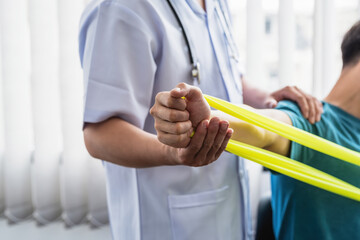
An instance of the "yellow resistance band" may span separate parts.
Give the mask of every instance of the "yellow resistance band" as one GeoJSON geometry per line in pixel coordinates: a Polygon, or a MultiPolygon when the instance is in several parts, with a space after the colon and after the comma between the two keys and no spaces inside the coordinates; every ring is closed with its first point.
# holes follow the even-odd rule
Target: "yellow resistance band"
{"type": "MultiPolygon", "coordinates": [[[[348,198],[358,201],[360,201],[360,189],[352,185],[323,172],[291,159],[265,150],[232,140],[230,140],[226,150],[232,153],[258,163],[266,167],[275,171],[312,185],[348,198]]],[[[292,126],[280,122],[249,110],[242,107],[214,97],[203,95],[211,107],[222,111],[228,114],[278,134],[291,140],[313,149],[350,163],[360,166],[360,153],[351,150],[292,126]]]]}

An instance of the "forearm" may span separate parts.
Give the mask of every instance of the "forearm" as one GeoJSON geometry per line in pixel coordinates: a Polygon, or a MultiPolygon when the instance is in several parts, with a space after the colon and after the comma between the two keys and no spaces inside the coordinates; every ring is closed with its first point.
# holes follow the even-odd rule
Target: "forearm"
{"type": "MultiPolygon", "coordinates": [[[[272,132],[259,127],[231,116],[220,111],[212,111],[211,116],[216,116],[220,118],[229,122],[230,126],[234,131],[232,138],[234,140],[248,144],[257,147],[262,148],[286,156],[288,155],[290,148],[290,141],[287,139],[276,134],[272,132]]],[[[261,109],[263,110],[251,109],[258,113],[288,124],[291,124],[291,121],[287,114],[281,111],[273,109],[261,109]]],[[[249,106],[243,105],[244,108],[249,106]]]]}
{"type": "Polygon", "coordinates": [[[220,111],[212,111],[212,117],[215,116],[219,117],[221,119],[229,121],[230,126],[234,131],[231,139],[248,144],[261,148],[265,148],[271,145],[275,140],[275,135],[272,133],[264,129],[251,124],[229,115],[220,111]]]}
{"type": "Polygon", "coordinates": [[[175,163],[173,159],[174,155],[174,149],[159,142],[155,135],[146,132],[129,123],[118,118],[113,118],[103,122],[94,124],[87,124],[84,130],[84,137],[86,146],[89,152],[93,157],[114,163],[120,165],[128,167],[134,167],[138,168],[149,167],[164,165],[171,165],[175,163]]]}
{"type": "Polygon", "coordinates": [[[255,108],[263,108],[268,107],[263,104],[265,103],[267,98],[269,97],[270,93],[261,89],[258,88],[241,79],[243,88],[243,100],[244,104],[248,105],[255,108]]]}

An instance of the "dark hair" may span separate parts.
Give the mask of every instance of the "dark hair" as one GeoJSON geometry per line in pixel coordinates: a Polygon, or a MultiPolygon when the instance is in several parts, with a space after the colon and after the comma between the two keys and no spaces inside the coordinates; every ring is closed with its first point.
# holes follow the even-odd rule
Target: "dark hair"
{"type": "Polygon", "coordinates": [[[360,59],[360,21],[357,21],[348,31],[344,36],[341,46],[342,53],[343,67],[350,65],[356,64],[360,59]]]}

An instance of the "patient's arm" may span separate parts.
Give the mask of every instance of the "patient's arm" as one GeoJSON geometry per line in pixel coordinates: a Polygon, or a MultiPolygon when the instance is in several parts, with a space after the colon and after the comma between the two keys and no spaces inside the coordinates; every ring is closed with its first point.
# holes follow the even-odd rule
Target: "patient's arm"
{"type": "MultiPolygon", "coordinates": [[[[288,157],[290,146],[290,141],[287,139],[267,130],[236,118],[229,115],[220,111],[212,111],[211,117],[215,117],[216,116],[223,120],[227,120],[230,124],[230,129],[231,127],[234,131],[231,139],[265,149],[288,157]]],[[[255,109],[250,107],[246,105],[241,106],[246,107],[258,113],[269,117],[288,124],[291,124],[291,121],[287,114],[279,110],[273,109],[255,109]]]]}

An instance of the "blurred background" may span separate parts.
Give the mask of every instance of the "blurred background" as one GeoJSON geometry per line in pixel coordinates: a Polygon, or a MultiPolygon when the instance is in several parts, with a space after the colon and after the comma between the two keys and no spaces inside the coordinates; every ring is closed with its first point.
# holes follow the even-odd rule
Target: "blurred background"
{"type": "MultiPolygon", "coordinates": [[[[0,239],[111,239],[109,227],[106,200],[106,185],[101,161],[91,158],[85,150],[82,137],[82,113],[83,85],[81,68],[78,55],[77,39],[80,16],[88,0],[0,0],[0,239]]],[[[296,85],[319,98],[323,98],[338,78],[342,66],[340,46],[343,35],[360,16],[360,0],[229,0],[233,16],[234,34],[239,48],[242,66],[248,80],[258,86],[271,91],[287,85],[296,85]]],[[[255,163],[247,162],[250,175],[250,186],[254,226],[256,225],[257,209],[260,199],[270,196],[269,173],[255,163]]]]}

